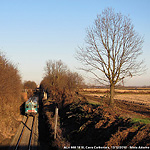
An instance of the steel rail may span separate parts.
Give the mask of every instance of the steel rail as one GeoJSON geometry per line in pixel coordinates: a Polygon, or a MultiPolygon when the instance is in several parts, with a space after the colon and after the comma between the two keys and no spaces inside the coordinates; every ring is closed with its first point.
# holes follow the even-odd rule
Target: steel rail
{"type": "Polygon", "coordinates": [[[18,149],[19,143],[21,139],[23,132],[27,122],[28,118],[28,115],[27,118],[25,122],[21,133],[17,142],[15,149],[16,150],[18,149]]]}
{"type": "Polygon", "coordinates": [[[33,117],[33,119],[31,131],[29,142],[28,146],[28,150],[30,150],[31,146],[32,137],[33,131],[33,129],[35,117],[33,117]]]}

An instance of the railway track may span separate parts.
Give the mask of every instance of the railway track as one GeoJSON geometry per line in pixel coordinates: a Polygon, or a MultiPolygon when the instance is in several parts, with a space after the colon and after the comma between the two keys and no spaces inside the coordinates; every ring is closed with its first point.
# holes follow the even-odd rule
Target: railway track
{"type": "Polygon", "coordinates": [[[24,118],[22,122],[21,126],[17,135],[14,139],[14,141],[10,148],[12,150],[30,150],[37,149],[38,141],[38,134],[36,130],[37,130],[38,126],[37,122],[38,122],[37,116],[33,117],[34,116],[30,116],[28,117],[24,117],[24,118]]]}
{"type": "Polygon", "coordinates": [[[35,117],[31,118],[27,117],[27,118],[22,129],[22,131],[19,137],[18,141],[16,145],[15,150],[23,149],[27,149],[29,150],[31,149],[31,145],[32,137],[33,129],[35,117]]]}

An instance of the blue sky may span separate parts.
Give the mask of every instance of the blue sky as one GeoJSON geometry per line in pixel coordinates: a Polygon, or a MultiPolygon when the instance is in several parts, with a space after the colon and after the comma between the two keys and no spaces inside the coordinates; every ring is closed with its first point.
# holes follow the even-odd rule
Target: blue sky
{"type": "MultiPolygon", "coordinates": [[[[61,59],[72,71],[78,71],[77,68],[81,65],[74,57],[76,49],[78,45],[83,45],[86,34],[86,28],[92,25],[97,15],[101,13],[105,8],[110,7],[114,8],[116,12],[120,12],[124,15],[129,15],[135,27],[135,29],[140,35],[144,36],[143,53],[142,57],[145,61],[147,68],[147,72],[143,75],[139,77],[135,77],[127,81],[126,80],[126,85],[150,85],[150,73],[149,69],[150,63],[150,58],[149,60],[150,52],[149,48],[150,46],[150,0],[57,0],[53,1],[49,0],[7,0],[0,0],[0,50],[5,53],[8,58],[18,65],[21,75],[23,80],[32,80],[38,83],[42,80],[44,72],[44,67],[48,59],[57,60],[61,59]]],[[[85,73],[79,72],[82,73],[84,77],[85,73]]]]}

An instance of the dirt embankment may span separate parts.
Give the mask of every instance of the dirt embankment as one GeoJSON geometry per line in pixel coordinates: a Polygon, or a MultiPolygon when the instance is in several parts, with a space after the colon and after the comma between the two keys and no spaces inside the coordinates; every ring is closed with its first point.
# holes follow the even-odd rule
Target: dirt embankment
{"type": "MultiPolygon", "coordinates": [[[[88,97],[81,97],[73,103],[69,104],[59,111],[60,118],[60,122],[59,126],[61,131],[62,141],[68,141],[68,145],[64,143],[64,146],[74,145],[75,146],[89,146],[103,146],[107,147],[116,146],[125,146],[129,148],[132,146],[146,146],[150,148],[150,109],[146,106],[132,103],[116,101],[116,105],[115,109],[111,109],[104,100],[104,99],[88,97]]],[[[52,105],[48,101],[44,106],[46,112],[50,114],[51,110],[54,109],[52,105]]],[[[62,142],[60,139],[60,143],[62,142]]]]}
{"type": "Polygon", "coordinates": [[[49,133],[49,145],[51,148],[52,149],[57,150],[55,149],[60,150],[61,150],[65,147],[63,146],[70,146],[70,143],[68,142],[67,141],[63,136],[62,129],[60,127],[60,118],[58,115],[58,120],[57,133],[57,137],[58,138],[54,139],[54,135],[55,121],[55,113],[56,103],[55,105],[54,101],[48,100],[49,101],[45,100],[43,102],[43,113],[45,117],[46,123],[48,127],[49,133]]]}

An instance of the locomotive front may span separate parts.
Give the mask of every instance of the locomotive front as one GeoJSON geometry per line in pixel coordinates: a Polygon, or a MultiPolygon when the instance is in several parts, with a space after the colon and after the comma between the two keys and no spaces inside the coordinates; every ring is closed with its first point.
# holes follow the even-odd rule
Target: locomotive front
{"type": "Polygon", "coordinates": [[[33,116],[37,114],[38,112],[38,97],[33,97],[29,98],[29,99],[25,104],[25,114],[28,115],[32,115],[33,116]]]}

